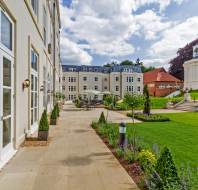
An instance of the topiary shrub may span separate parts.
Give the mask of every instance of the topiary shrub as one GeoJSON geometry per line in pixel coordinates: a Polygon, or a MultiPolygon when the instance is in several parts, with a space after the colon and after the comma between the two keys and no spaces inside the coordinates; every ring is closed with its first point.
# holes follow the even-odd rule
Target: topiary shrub
{"type": "Polygon", "coordinates": [[[39,123],[38,138],[38,140],[42,140],[47,141],[48,137],[49,126],[47,114],[46,110],[45,109],[42,115],[41,119],[39,123]]]}
{"type": "Polygon", "coordinates": [[[50,124],[52,125],[56,125],[57,121],[57,110],[56,106],[55,106],[52,111],[50,119],[50,124]]]}
{"type": "Polygon", "coordinates": [[[107,123],[106,122],[105,115],[104,117],[104,112],[102,112],[98,121],[98,123],[103,124],[107,123]]]}
{"type": "Polygon", "coordinates": [[[174,189],[177,186],[179,186],[180,180],[178,176],[177,170],[172,157],[170,150],[166,147],[165,147],[162,152],[158,160],[157,161],[156,168],[156,172],[158,173],[164,184],[164,187],[169,188],[173,187],[174,189]]]}
{"type": "Polygon", "coordinates": [[[57,115],[58,118],[60,115],[60,109],[58,103],[55,105],[55,107],[57,115]]]}
{"type": "Polygon", "coordinates": [[[138,159],[143,170],[145,171],[149,171],[153,168],[155,167],[156,161],[157,161],[155,156],[151,151],[147,150],[142,150],[138,155],[138,159]]]}
{"type": "Polygon", "coordinates": [[[44,110],[40,121],[39,124],[39,131],[48,131],[49,130],[49,126],[47,114],[46,110],[44,110]]]}

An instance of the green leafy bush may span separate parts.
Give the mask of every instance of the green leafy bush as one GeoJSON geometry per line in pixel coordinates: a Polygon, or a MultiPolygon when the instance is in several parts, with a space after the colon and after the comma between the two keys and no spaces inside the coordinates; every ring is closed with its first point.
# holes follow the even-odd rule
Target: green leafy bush
{"type": "MultiPolygon", "coordinates": [[[[137,113],[133,116],[137,119],[145,122],[164,122],[169,121],[171,120],[167,117],[166,117],[156,114],[147,115],[139,113],[137,115],[137,113]]],[[[132,114],[131,113],[127,113],[128,118],[129,117],[132,117],[132,114]]]]}
{"type": "Polygon", "coordinates": [[[128,149],[126,149],[124,153],[124,159],[129,163],[131,163],[136,160],[136,156],[133,151],[132,151],[128,149]]]}
{"type": "Polygon", "coordinates": [[[157,160],[156,159],[155,155],[150,151],[148,150],[142,150],[138,155],[138,159],[142,168],[146,171],[150,171],[153,167],[154,168],[155,165],[157,160]]]}
{"type": "Polygon", "coordinates": [[[120,148],[118,148],[114,151],[116,151],[116,155],[120,158],[124,157],[124,150],[120,148]]]}
{"type": "Polygon", "coordinates": [[[165,147],[162,152],[158,160],[157,161],[156,167],[156,171],[159,175],[163,182],[164,186],[165,187],[169,189],[174,188],[178,186],[179,188],[180,184],[180,180],[178,176],[177,170],[174,162],[170,151],[167,147],[165,147]]]}
{"type": "Polygon", "coordinates": [[[118,129],[111,126],[108,128],[107,134],[108,132],[108,140],[110,145],[115,148],[116,147],[118,143],[119,133],[118,129]]]}
{"type": "Polygon", "coordinates": [[[106,119],[104,115],[104,112],[102,112],[98,121],[98,123],[103,124],[107,123],[106,122],[106,119]]]}
{"type": "Polygon", "coordinates": [[[45,109],[42,115],[41,119],[39,123],[39,131],[48,131],[49,130],[49,126],[47,114],[47,113],[45,109]]]}

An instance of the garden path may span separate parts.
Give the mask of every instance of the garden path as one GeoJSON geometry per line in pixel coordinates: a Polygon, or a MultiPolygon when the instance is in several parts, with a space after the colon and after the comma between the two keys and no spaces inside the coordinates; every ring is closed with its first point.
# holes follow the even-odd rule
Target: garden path
{"type": "MultiPolygon", "coordinates": [[[[124,169],[91,127],[89,127],[91,121],[99,117],[100,114],[103,109],[95,109],[88,111],[65,111],[61,112],[61,116],[58,123],[58,126],[52,126],[50,131],[51,143],[45,147],[27,147],[21,148],[16,155],[4,168],[0,173],[0,189],[3,190],[138,190],[136,185],[124,169]]],[[[124,116],[116,112],[109,111],[109,118],[112,120],[121,120],[126,119],[124,116]]]]}

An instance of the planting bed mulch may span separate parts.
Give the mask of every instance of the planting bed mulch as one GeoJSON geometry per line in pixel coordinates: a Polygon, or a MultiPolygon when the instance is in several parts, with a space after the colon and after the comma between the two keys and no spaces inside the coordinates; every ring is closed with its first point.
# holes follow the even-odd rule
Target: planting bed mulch
{"type": "Polygon", "coordinates": [[[141,179],[144,179],[144,174],[141,168],[141,167],[138,162],[135,162],[130,164],[125,160],[123,158],[119,158],[116,153],[115,149],[108,143],[108,139],[103,137],[99,134],[97,129],[94,129],[96,133],[103,141],[109,149],[119,162],[122,166],[127,172],[132,179],[141,190],[147,190],[142,183],[143,180],[141,179]]]}
{"type": "Polygon", "coordinates": [[[48,146],[52,139],[50,136],[47,141],[40,141],[36,138],[27,138],[23,143],[21,146],[22,147],[37,147],[48,146]]]}

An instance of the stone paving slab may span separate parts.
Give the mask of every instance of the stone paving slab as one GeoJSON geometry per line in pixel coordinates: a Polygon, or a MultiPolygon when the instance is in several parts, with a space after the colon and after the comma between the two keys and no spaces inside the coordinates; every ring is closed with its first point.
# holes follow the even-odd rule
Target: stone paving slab
{"type": "MultiPolygon", "coordinates": [[[[62,112],[59,122],[59,125],[55,127],[51,127],[51,132],[52,141],[49,146],[43,147],[27,147],[21,148],[13,159],[0,173],[0,189],[5,190],[138,190],[136,185],[124,169],[95,132],[89,125],[91,121],[98,118],[103,109],[95,109],[90,111],[78,111],[62,112]]],[[[115,112],[109,112],[109,118],[114,120],[127,119],[122,115],[115,112]]]]}

